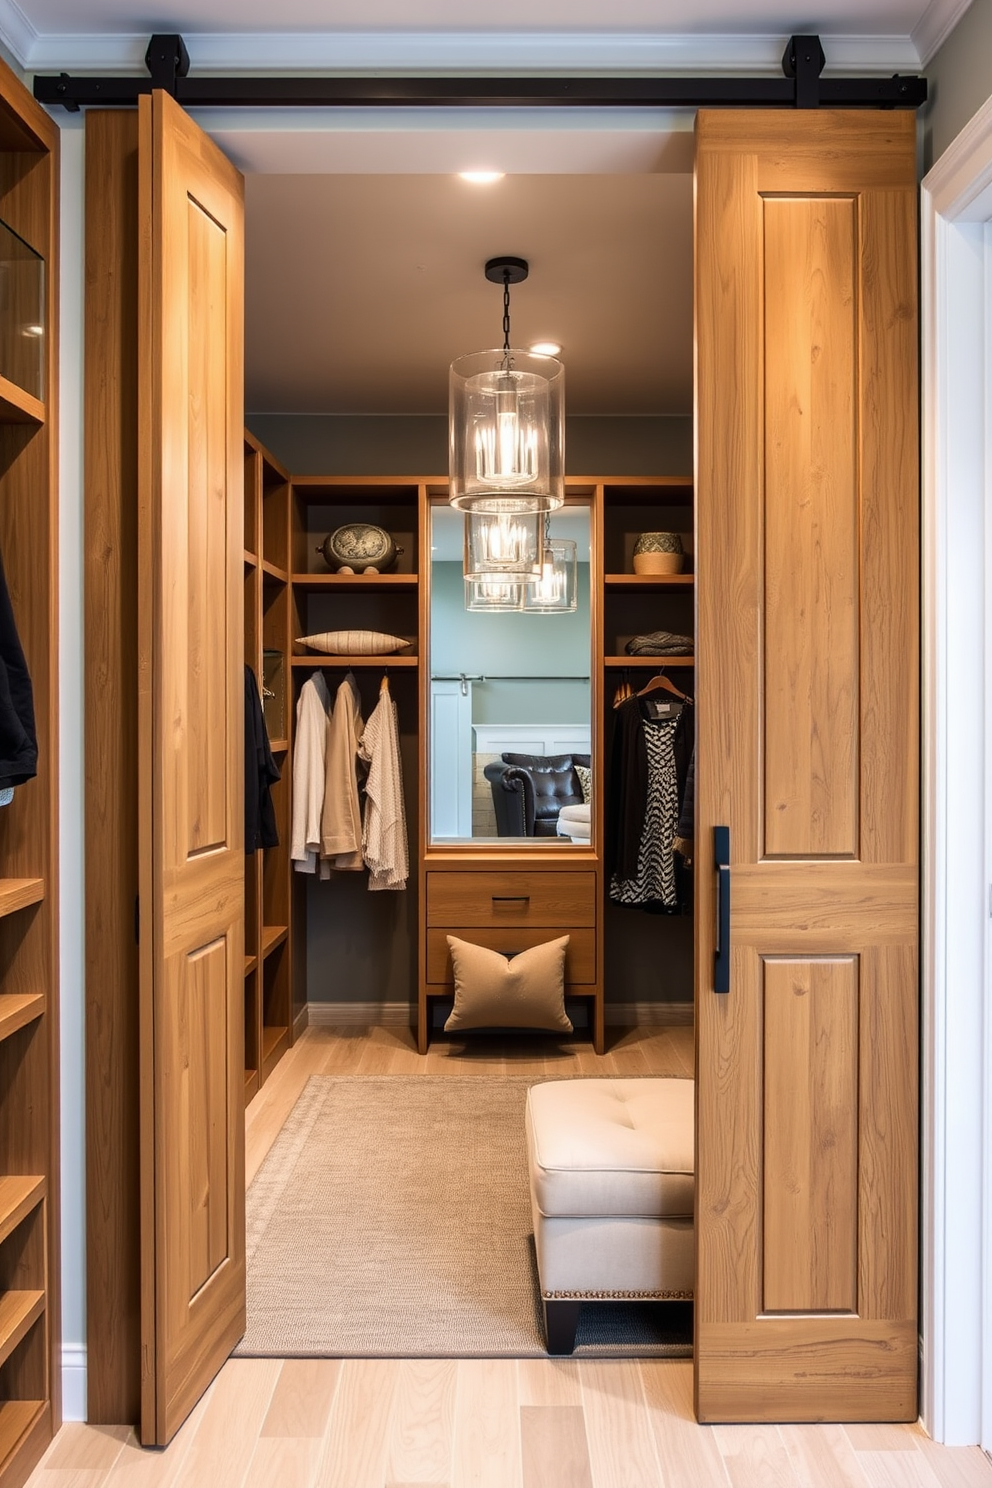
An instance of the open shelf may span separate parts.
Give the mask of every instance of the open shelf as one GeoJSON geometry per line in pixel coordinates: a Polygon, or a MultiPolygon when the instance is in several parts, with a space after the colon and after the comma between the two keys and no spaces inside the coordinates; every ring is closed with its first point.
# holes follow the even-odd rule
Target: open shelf
{"type": "Polygon", "coordinates": [[[270,1026],[263,1026],[262,1035],[261,1082],[265,1081],[289,1045],[289,1031],[288,1027],[270,1026]]]}
{"type": "Polygon", "coordinates": [[[258,560],[255,554],[246,548],[244,551],[244,567],[247,569],[253,569],[257,568],[258,560]]]}
{"type": "Polygon", "coordinates": [[[405,589],[416,589],[419,582],[419,575],[412,573],[359,574],[324,573],[313,574],[293,574],[292,579],[293,587],[303,592],[314,592],[342,590],[348,591],[405,589]]]}
{"type": "Polygon", "coordinates": [[[604,584],[606,588],[640,590],[684,589],[693,587],[695,580],[695,573],[659,575],[620,573],[604,575],[604,584]]]}
{"type": "Polygon", "coordinates": [[[45,1293],[39,1290],[8,1291],[0,1295],[0,1364],[4,1363],[45,1309],[45,1293]]]}
{"type": "Polygon", "coordinates": [[[44,403],[0,374],[0,423],[10,423],[42,425],[47,417],[44,403]]]}
{"type": "Polygon", "coordinates": [[[279,567],[267,560],[263,559],[261,563],[261,569],[264,576],[269,579],[284,584],[288,583],[289,576],[286,570],[279,567]]]}
{"type": "Polygon", "coordinates": [[[256,955],[245,955],[244,975],[247,976],[257,969],[258,959],[256,955]]]}
{"type": "Polygon", "coordinates": [[[657,671],[672,667],[693,668],[695,664],[695,657],[691,655],[665,656],[614,656],[606,655],[604,659],[604,667],[608,669],[644,669],[657,671]]]}
{"type": "Polygon", "coordinates": [[[34,1400],[7,1400],[0,1403],[0,1463],[7,1458],[22,1438],[26,1436],[46,1408],[46,1402],[34,1400]]]}
{"type": "Polygon", "coordinates": [[[263,960],[280,944],[286,939],[288,932],[288,926],[263,926],[261,933],[261,959],[263,960]]]}
{"type": "Polygon", "coordinates": [[[270,739],[270,749],[273,754],[287,752],[289,747],[289,740],[284,739],[270,739]]]}
{"type": "Polygon", "coordinates": [[[4,1241],[29,1213],[44,1199],[46,1191],[46,1180],[44,1176],[0,1176],[0,1244],[4,1241]]]}
{"type": "Polygon", "coordinates": [[[45,894],[45,884],[43,878],[0,878],[0,918],[41,901],[45,894]]]}
{"type": "Polygon", "coordinates": [[[293,669],[302,668],[327,667],[338,668],[373,667],[384,669],[416,668],[419,663],[418,656],[400,655],[389,655],[357,656],[317,654],[312,656],[294,656],[291,660],[293,669]]]}
{"type": "Polygon", "coordinates": [[[0,1042],[45,1014],[47,1003],[45,995],[41,993],[20,994],[16,993],[0,993],[0,1042]]]}
{"type": "Polygon", "coordinates": [[[247,1105],[257,1093],[259,1088],[259,1075],[257,1070],[245,1070],[245,1104],[247,1105]]]}

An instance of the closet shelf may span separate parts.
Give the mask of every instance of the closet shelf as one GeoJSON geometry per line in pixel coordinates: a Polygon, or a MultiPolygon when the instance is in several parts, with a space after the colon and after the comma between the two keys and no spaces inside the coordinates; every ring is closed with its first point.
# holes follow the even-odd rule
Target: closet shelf
{"type": "Polygon", "coordinates": [[[45,1176],[0,1176],[0,1244],[4,1241],[30,1212],[37,1207],[45,1197],[46,1189],[45,1176]]]}
{"type": "Polygon", "coordinates": [[[46,1010],[47,1003],[44,993],[8,993],[0,995],[0,1041],[4,1040],[28,1024],[41,1017],[46,1010]]]}
{"type": "Polygon", "coordinates": [[[386,591],[399,588],[416,590],[420,577],[414,573],[360,574],[321,573],[317,574],[304,573],[291,575],[294,588],[303,592],[319,592],[331,590],[358,591],[386,591]]]}
{"type": "Polygon", "coordinates": [[[0,423],[36,424],[41,426],[46,420],[46,412],[44,403],[0,374],[0,423]]]}
{"type": "Polygon", "coordinates": [[[419,657],[406,655],[390,655],[354,656],[320,654],[312,656],[294,656],[291,663],[293,669],[310,669],[324,667],[344,669],[371,667],[388,670],[404,668],[417,668],[419,661],[419,657]]]}
{"type": "Polygon", "coordinates": [[[289,1044],[289,1031],[288,1027],[262,1026],[262,1037],[261,1078],[263,1084],[289,1044]]]}
{"type": "Polygon", "coordinates": [[[245,1070],[245,1092],[244,1097],[246,1106],[250,1102],[257,1093],[259,1088],[258,1070],[245,1070]]]}
{"type": "Polygon", "coordinates": [[[287,739],[283,738],[281,739],[274,739],[269,741],[270,750],[274,753],[286,752],[289,747],[289,743],[287,739]]]}
{"type": "Polygon", "coordinates": [[[253,569],[257,568],[258,560],[255,554],[251,552],[246,548],[244,551],[244,567],[247,569],[253,569]]]}
{"type": "Polygon", "coordinates": [[[271,952],[287,938],[288,932],[288,926],[263,926],[261,934],[261,957],[263,961],[271,952]]]}
{"type": "Polygon", "coordinates": [[[268,560],[263,559],[261,563],[261,568],[264,577],[280,583],[285,584],[289,582],[289,576],[286,570],[275,565],[268,560]]]}
{"type": "Polygon", "coordinates": [[[605,655],[603,666],[607,669],[640,669],[657,671],[666,668],[674,667],[693,668],[697,662],[694,655],[656,656],[605,655]]]}
{"type": "Polygon", "coordinates": [[[10,1455],[18,1444],[34,1426],[46,1408],[46,1402],[34,1400],[7,1400],[0,1403],[0,1462],[5,1461],[10,1455]]]}
{"type": "Polygon", "coordinates": [[[650,477],[640,481],[633,479],[620,486],[608,480],[604,484],[604,501],[607,508],[618,506],[626,507],[646,505],[659,507],[672,506],[692,506],[694,490],[691,478],[669,477],[650,477]]]}
{"type": "Polygon", "coordinates": [[[25,1336],[29,1329],[44,1312],[46,1304],[44,1291],[8,1291],[0,1295],[0,1364],[4,1363],[25,1336]]]}
{"type": "Polygon", "coordinates": [[[244,973],[245,978],[257,969],[258,961],[257,956],[251,955],[246,955],[245,959],[244,973]]]}
{"type": "Polygon", "coordinates": [[[660,575],[619,573],[621,574],[605,574],[604,579],[605,588],[637,590],[691,589],[695,582],[695,573],[660,575]]]}
{"type": "Polygon", "coordinates": [[[41,901],[45,894],[45,884],[43,878],[0,878],[0,918],[41,901]]]}

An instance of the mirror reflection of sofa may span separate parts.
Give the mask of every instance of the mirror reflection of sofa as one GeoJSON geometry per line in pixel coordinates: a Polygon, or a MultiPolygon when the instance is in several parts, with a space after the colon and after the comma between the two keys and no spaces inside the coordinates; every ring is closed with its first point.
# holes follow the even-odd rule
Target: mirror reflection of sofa
{"type": "Polygon", "coordinates": [[[541,756],[506,752],[483,768],[491,787],[499,837],[558,837],[558,817],[562,806],[580,806],[585,799],[575,766],[591,767],[590,754],[568,754],[541,756]]]}

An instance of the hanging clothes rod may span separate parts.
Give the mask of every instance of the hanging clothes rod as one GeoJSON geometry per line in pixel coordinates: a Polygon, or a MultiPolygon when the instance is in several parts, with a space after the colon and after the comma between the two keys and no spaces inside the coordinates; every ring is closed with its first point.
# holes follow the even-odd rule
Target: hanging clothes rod
{"type": "Polygon", "coordinates": [[[534,674],[463,674],[432,674],[431,681],[479,682],[485,683],[499,681],[530,681],[541,682],[574,681],[589,682],[591,677],[571,674],[538,675],[534,674]]]}

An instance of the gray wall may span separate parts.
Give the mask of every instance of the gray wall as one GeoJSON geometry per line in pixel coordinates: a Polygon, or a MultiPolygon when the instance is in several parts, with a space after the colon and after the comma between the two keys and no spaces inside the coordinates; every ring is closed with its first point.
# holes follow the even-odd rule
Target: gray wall
{"type": "MultiPolygon", "coordinates": [[[[248,413],[247,427],[294,475],[359,474],[446,476],[448,466],[447,421],[444,415],[417,416],[276,414],[248,413]]],[[[567,469],[575,475],[692,474],[693,451],[691,417],[581,418],[566,419],[567,469]]]]}
{"type": "Polygon", "coordinates": [[[992,94],[992,0],[972,0],[972,4],[926,68],[930,97],[924,116],[924,168],[929,169],[961,130],[992,94]]]}

